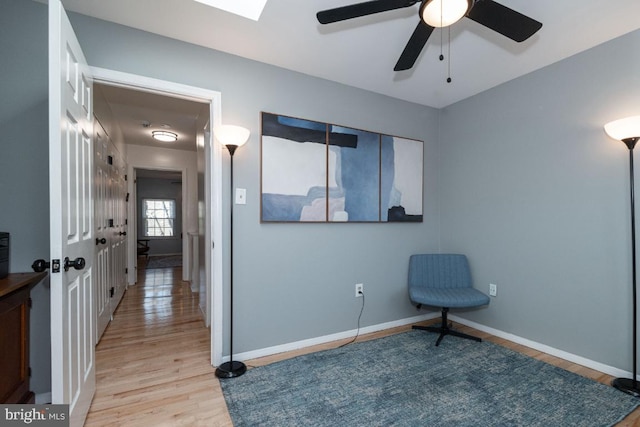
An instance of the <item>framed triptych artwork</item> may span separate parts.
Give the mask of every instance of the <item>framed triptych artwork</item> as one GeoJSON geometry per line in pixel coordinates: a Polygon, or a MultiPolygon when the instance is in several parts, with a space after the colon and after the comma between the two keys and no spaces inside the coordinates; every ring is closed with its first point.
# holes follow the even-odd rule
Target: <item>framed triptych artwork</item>
{"type": "Polygon", "coordinates": [[[262,112],[261,158],[261,222],[423,222],[423,142],[319,122],[262,112]]]}

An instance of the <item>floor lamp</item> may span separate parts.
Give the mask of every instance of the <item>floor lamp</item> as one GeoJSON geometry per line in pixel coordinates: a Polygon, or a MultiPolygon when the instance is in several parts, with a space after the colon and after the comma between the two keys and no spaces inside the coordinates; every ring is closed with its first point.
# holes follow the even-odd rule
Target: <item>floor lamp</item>
{"type": "Polygon", "coordinates": [[[233,285],[233,273],[234,269],[233,258],[233,207],[234,203],[233,192],[233,179],[234,175],[233,170],[233,157],[236,149],[246,143],[250,135],[250,131],[239,126],[229,125],[223,125],[214,129],[215,137],[228,149],[230,156],[230,292],[229,296],[230,312],[229,345],[229,361],[223,363],[216,369],[215,374],[218,378],[233,378],[243,375],[246,371],[246,366],[243,362],[233,360],[233,285]]]}
{"type": "Polygon", "coordinates": [[[633,355],[633,375],[631,379],[625,378],[617,378],[612,381],[612,385],[616,388],[635,397],[640,397],[640,385],[637,379],[637,318],[636,263],[635,232],[634,182],[634,173],[633,150],[640,137],[640,116],[634,116],[607,123],[604,128],[607,134],[614,139],[622,141],[629,148],[629,161],[630,169],[629,173],[630,187],[631,229],[632,255],[632,281],[633,323],[632,327],[633,355]]]}

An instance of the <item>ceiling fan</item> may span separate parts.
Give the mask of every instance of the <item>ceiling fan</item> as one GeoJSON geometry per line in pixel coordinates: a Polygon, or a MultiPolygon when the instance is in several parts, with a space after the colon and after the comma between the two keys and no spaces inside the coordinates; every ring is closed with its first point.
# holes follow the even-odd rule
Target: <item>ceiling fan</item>
{"type": "Polygon", "coordinates": [[[542,23],[491,0],[374,0],[321,11],[317,13],[317,19],[322,24],[328,24],[374,14],[413,6],[417,3],[421,3],[419,11],[420,20],[418,24],[394,67],[394,71],[400,71],[412,68],[434,29],[451,25],[465,16],[517,42],[521,42],[529,38],[542,27],[542,23]]]}

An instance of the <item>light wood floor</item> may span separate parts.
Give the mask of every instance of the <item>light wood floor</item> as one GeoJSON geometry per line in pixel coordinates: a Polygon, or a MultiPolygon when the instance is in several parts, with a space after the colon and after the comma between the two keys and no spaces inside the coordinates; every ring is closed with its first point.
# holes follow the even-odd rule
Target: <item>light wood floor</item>
{"type": "MultiPolygon", "coordinates": [[[[199,308],[197,295],[192,293],[188,283],[181,281],[181,268],[141,270],[137,285],[129,287],[115,316],[96,349],[97,375],[97,390],[85,426],[204,426],[215,427],[232,426],[218,381],[210,364],[209,330],[205,328],[199,308]]],[[[612,378],[602,373],[461,325],[456,325],[457,329],[480,337],[608,385],[612,378]]],[[[246,361],[249,367],[259,366],[310,352],[336,347],[350,340],[343,340],[292,352],[246,361]]],[[[409,330],[410,325],[358,337],[358,342],[409,330]]],[[[617,426],[640,426],[640,407],[617,426]]]]}

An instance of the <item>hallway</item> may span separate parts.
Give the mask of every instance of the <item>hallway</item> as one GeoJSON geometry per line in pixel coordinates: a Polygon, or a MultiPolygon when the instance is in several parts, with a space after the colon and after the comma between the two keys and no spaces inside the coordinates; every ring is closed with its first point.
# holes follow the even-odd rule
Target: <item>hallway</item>
{"type": "Polygon", "coordinates": [[[231,424],[218,381],[210,364],[210,341],[209,330],[205,328],[198,305],[198,295],[191,292],[189,283],[181,280],[182,268],[162,268],[145,270],[141,264],[137,284],[128,288],[123,299],[96,350],[96,392],[85,425],[90,426],[230,426],[231,424]]]}

